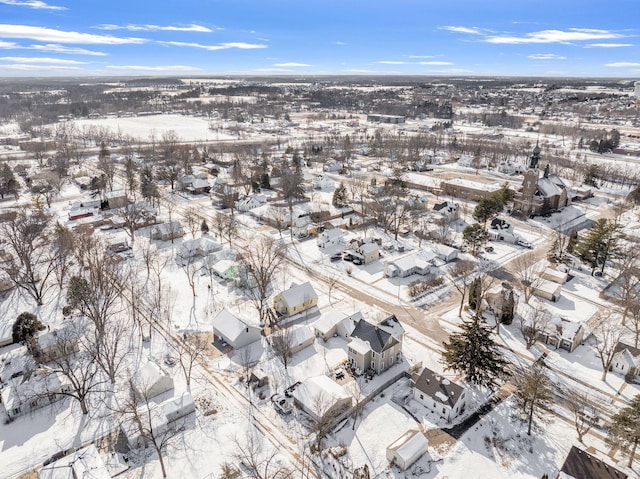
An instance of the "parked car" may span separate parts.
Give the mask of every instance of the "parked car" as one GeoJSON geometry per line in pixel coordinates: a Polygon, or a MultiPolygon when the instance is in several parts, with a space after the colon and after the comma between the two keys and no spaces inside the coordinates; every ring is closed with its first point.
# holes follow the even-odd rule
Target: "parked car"
{"type": "Polygon", "coordinates": [[[361,265],[363,264],[363,260],[362,259],[354,256],[352,261],[354,265],[361,265]]]}
{"type": "Polygon", "coordinates": [[[516,242],[516,244],[525,248],[529,249],[533,249],[533,244],[527,241],[520,239],[519,238],[516,242]]]}
{"type": "Polygon", "coordinates": [[[330,261],[339,261],[342,259],[342,255],[339,251],[338,253],[335,253],[330,256],[330,261]]]}
{"type": "Polygon", "coordinates": [[[350,253],[346,253],[343,255],[343,259],[346,261],[353,262],[354,258],[350,253]]]}
{"type": "Polygon", "coordinates": [[[292,410],[292,406],[290,402],[284,397],[280,394],[276,394],[270,398],[277,412],[284,415],[290,414],[292,410]]]}
{"type": "Polygon", "coordinates": [[[493,253],[494,251],[494,247],[492,246],[488,246],[484,248],[487,253],[493,253]]]}

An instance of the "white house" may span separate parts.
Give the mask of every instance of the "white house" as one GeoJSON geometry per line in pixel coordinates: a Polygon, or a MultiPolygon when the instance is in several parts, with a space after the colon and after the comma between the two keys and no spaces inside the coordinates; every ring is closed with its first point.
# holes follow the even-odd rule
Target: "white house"
{"type": "Polygon", "coordinates": [[[611,370],[628,378],[633,379],[637,377],[640,371],[640,349],[634,347],[620,342],[619,341],[615,348],[615,352],[611,364],[611,370]]]}
{"type": "Polygon", "coordinates": [[[111,474],[95,445],[92,444],[45,466],[38,471],[38,479],[111,479],[111,474]]]}
{"type": "Polygon", "coordinates": [[[323,248],[331,247],[343,244],[347,234],[345,230],[337,228],[332,228],[326,230],[322,232],[318,236],[317,241],[318,247],[323,248]]]}
{"type": "Polygon", "coordinates": [[[385,264],[384,270],[387,277],[406,277],[413,274],[426,275],[432,272],[436,266],[435,262],[436,254],[430,251],[414,251],[398,258],[392,259],[385,264]]]}
{"type": "Polygon", "coordinates": [[[325,190],[332,189],[336,186],[334,180],[325,175],[321,174],[316,176],[313,180],[312,184],[315,189],[325,190]]]}
{"type": "Polygon", "coordinates": [[[433,371],[425,367],[420,373],[417,372],[412,375],[412,390],[414,399],[428,408],[433,412],[450,421],[464,413],[466,404],[465,389],[461,386],[449,380],[438,375],[433,371]]]}
{"type": "Polygon", "coordinates": [[[409,429],[387,447],[386,452],[386,456],[387,460],[399,467],[403,471],[410,467],[423,455],[427,452],[429,441],[419,429],[409,429]]]}
{"type": "Polygon", "coordinates": [[[156,397],[174,388],[174,382],[172,377],[157,364],[148,360],[133,374],[132,381],[134,392],[138,398],[148,400],[156,397]]]}
{"type": "Polygon", "coordinates": [[[356,252],[361,255],[363,260],[364,264],[368,264],[379,259],[380,257],[380,249],[378,244],[374,242],[367,242],[369,243],[364,243],[356,248],[356,252]]]}
{"type": "Polygon", "coordinates": [[[12,419],[21,415],[43,407],[63,398],[62,394],[70,392],[72,387],[66,378],[60,373],[53,373],[46,369],[38,369],[29,375],[20,375],[11,382],[0,391],[0,396],[7,412],[7,415],[12,419]]]}
{"type": "Polygon", "coordinates": [[[446,263],[448,263],[456,259],[460,251],[457,249],[443,244],[435,243],[431,246],[431,250],[435,253],[438,258],[446,263]]]}
{"type": "Polygon", "coordinates": [[[444,202],[433,205],[433,211],[434,211],[449,219],[456,219],[459,215],[459,208],[458,204],[448,201],[444,201],[444,202]]]}
{"type": "Polygon", "coordinates": [[[195,257],[204,257],[210,254],[221,250],[223,246],[209,236],[202,236],[201,237],[189,240],[183,241],[177,253],[178,257],[186,260],[195,257]]]}
{"type": "Polygon", "coordinates": [[[338,310],[332,310],[327,313],[323,314],[313,325],[314,334],[326,340],[334,336],[339,336],[345,338],[350,336],[357,322],[364,318],[360,312],[350,315],[338,310]]]}
{"type": "Polygon", "coordinates": [[[213,318],[212,323],[214,338],[223,340],[236,350],[261,339],[261,330],[258,326],[242,320],[238,318],[226,310],[222,310],[213,318]]]}
{"type": "Polygon", "coordinates": [[[352,404],[352,396],[346,392],[344,388],[326,376],[324,375],[309,378],[303,381],[292,393],[295,405],[300,408],[308,414],[316,421],[327,414],[339,414],[349,409],[352,404]]]}
{"type": "Polygon", "coordinates": [[[267,199],[265,195],[261,194],[256,194],[254,195],[246,196],[236,202],[236,210],[243,212],[247,212],[251,210],[259,207],[267,203],[267,199]]]}
{"type": "Polygon", "coordinates": [[[166,241],[184,236],[185,233],[182,224],[178,221],[171,221],[171,222],[160,224],[152,227],[150,235],[152,240],[159,240],[166,241]]]}

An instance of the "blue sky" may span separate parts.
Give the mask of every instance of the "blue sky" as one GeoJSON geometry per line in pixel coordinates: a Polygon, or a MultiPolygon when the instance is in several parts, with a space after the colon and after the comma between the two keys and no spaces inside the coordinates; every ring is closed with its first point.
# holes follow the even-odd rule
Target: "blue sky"
{"type": "Polygon", "coordinates": [[[297,74],[373,74],[571,76],[640,78],[640,3],[636,0],[536,0],[399,0],[391,1],[365,0],[127,0],[0,0],[0,76],[120,75],[297,74]]]}

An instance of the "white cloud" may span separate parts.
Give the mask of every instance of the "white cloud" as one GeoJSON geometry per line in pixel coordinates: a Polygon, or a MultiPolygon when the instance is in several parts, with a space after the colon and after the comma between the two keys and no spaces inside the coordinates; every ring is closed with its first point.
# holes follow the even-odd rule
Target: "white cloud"
{"type": "Polygon", "coordinates": [[[621,38],[625,36],[623,35],[606,30],[596,29],[570,28],[566,30],[545,30],[527,33],[522,36],[498,35],[485,37],[485,41],[489,43],[500,44],[536,44],[559,43],[567,43],[577,41],[584,41],[621,38]]]}
{"type": "Polygon", "coordinates": [[[613,48],[630,47],[634,46],[633,44],[625,43],[592,43],[594,44],[589,44],[585,45],[585,48],[613,48]]]}
{"type": "Polygon", "coordinates": [[[304,63],[288,62],[286,63],[282,63],[274,64],[275,67],[311,67],[312,65],[304,63]]]}
{"type": "Polygon", "coordinates": [[[619,68],[640,67],[640,62],[612,62],[614,63],[609,63],[605,64],[605,66],[610,67],[619,68]]]}
{"type": "Polygon", "coordinates": [[[158,41],[158,43],[165,45],[173,46],[197,48],[206,50],[213,51],[236,48],[237,49],[260,49],[267,48],[267,45],[259,44],[253,44],[241,42],[234,42],[222,43],[215,45],[205,45],[197,43],[189,42],[165,41],[158,41]]]}
{"type": "Polygon", "coordinates": [[[441,66],[452,65],[455,63],[444,61],[424,61],[420,62],[417,62],[418,65],[428,65],[441,66]]]}
{"type": "Polygon", "coordinates": [[[452,26],[445,26],[440,28],[451,32],[460,33],[470,34],[481,35],[483,34],[483,30],[477,27],[452,26]]]}
{"type": "Polygon", "coordinates": [[[407,55],[408,58],[415,59],[423,59],[432,58],[436,58],[436,56],[434,55],[407,55]]]}
{"type": "Polygon", "coordinates": [[[139,44],[147,42],[147,39],[137,38],[122,38],[109,35],[97,35],[70,31],[66,31],[42,27],[25,25],[5,24],[0,24],[0,37],[7,38],[22,38],[45,42],[81,44],[107,44],[111,45],[124,44],[139,44]]]}
{"type": "Polygon", "coordinates": [[[549,53],[547,54],[534,54],[528,55],[528,58],[535,60],[566,60],[567,58],[563,56],[555,54],[549,53]]]}
{"type": "Polygon", "coordinates": [[[340,41],[336,41],[332,43],[335,45],[342,46],[347,45],[347,43],[340,41]]]}
{"type": "Polygon", "coordinates": [[[376,63],[380,64],[393,65],[402,65],[411,64],[411,62],[401,61],[379,61],[376,63]]]}
{"type": "Polygon", "coordinates": [[[54,58],[32,57],[0,57],[0,61],[6,61],[16,63],[24,63],[29,64],[33,63],[42,64],[74,65],[86,64],[86,62],[77,61],[73,60],[66,60],[54,58]]]}
{"type": "Polygon", "coordinates": [[[191,66],[181,65],[157,66],[128,65],[121,66],[110,65],[105,68],[116,70],[129,70],[133,71],[174,72],[185,72],[200,71],[200,68],[195,67],[191,66]]]}
{"type": "Polygon", "coordinates": [[[283,73],[292,72],[292,70],[284,68],[271,67],[269,68],[257,68],[253,70],[254,72],[267,73],[283,73]]]}
{"type": "Polygon", "coordinates": [[[0,49],[14,49],[21,48],[14,42],[8,42],[0,41],[0,49]]]}
{"type": "Polygon", "coordinates": [[[210,28],[195,24],[191,24],[186,26],[173,26],[169,25],[165,26],[149,24],[131,24],[125,25],[103,24],[95,27],[94,28],[111,31],[116,30],[141,31],[169,31],[192,32],[210,33],[214,31],[210,28]]]}
{"type": "Polygon", "coordinates": [[[41,45],[35,44],[23,48],[27,49],[40,51],[45,52],[51,52],[56,53],[78,55],[101,56],[106,56],[106,53],[97,51],[89,50],[81,48],[69,47],[63,45],[51,44],[47,44],[41,45]]]}
{"type": "Polygon", "coordinates": [[[82,71],[83,69],[79,67],[75,66],[48,65],[46,66],[34,64],[1,64],[0,67],[5,70],[24,71],[42,71],[43,74],[53,71],[82,71]]]}
{"type": "Polygon", "coordinates": [[[61,10],[67,10],[67,8],[65,7],[50,5],[42,1],[38,0],[0,0],[0,4],[3,4],[15,6],[22,6],[34,9],[61,10]]]}

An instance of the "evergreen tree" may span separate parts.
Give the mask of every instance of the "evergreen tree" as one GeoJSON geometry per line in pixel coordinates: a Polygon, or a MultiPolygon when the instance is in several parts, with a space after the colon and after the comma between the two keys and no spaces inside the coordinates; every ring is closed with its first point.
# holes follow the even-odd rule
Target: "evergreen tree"
{"type": "Polygon", "coordinates": [[[344,206],[347,202],[347,189],[345,185],[341,182],[338,187],[334,191],[332,201],[333,206],[340,207],[344,206]]]}
{"type": "Polygon", "coordinates": [[[578,243],[576,247],[576,254],[585,262],[591,266],[593,274],[597,268],[601,267],[601,272],[603,272],[607,261],[618,252],[618,244],[621,237],[620,232],[620,225],[615,221],[602,218],[598,220],[587,233],[578,243]]]}
{"type": "Polygon", "coordinates": [[[515,313],[515,296],[513,290],[511,290],[503,302],[499,320],[502,323],[508,325],[512,323],[515,313]]]}
{"type": "Polygon", "coordinates": [[[600,171],[598,165],[593,163],[588,165],[587,169],[584,174],[583,183],[586,185],[591,186],[595,188],[599,187],[598,183],[598,179],[600,176],[600,171]]]}
{"type": "Polygon", "coordinates": [[[521,374],[516,380],[516,388],[514,394],[517,409],[526,418],[528,425],[527,435],[531,435],[532,424],[535,418],[542,418],[542,412],[548,408],[553,398],[550,381],[544,371],[542,365],[536,362],[532,368],[521,372],[521,374]]]}
{"type": "Polygon", "coordinates": [[[550,199],[545,197],[541,206],[540,212],[540,216],[547,217],[551,216],[552,210],[550,199]]]}
{"type": "Polygon", "coordinates": [[[471,282],[468,295],[468,301],[469,307],[475,311],[478,311],[479,303],[478,305],[481,294],[482,282],[481,277],[477,277],[471,282]]]}
{"type": "Polygon", "coordinates": [[[201,228],[200,228],[203,235],[208,233],[209,231],[209,227],[205,219],[203,219],[201,224],[201,228]]]}
{"type": "Polygon", "coordinates": [[[507,363],[499,352],[496,344],[491,337],[491,329],[481,321],[481,315],[477,314],[469,321],[465,321],[461,327],[462,331],[451,335],[448,342],[444,343],[443,359],[446,369],[450,369],[463,374],[466,380],[472,383],[483,386],[494,386],[498,377],[505,375],[507,363]]]}
{"type": "Polygon", "coordinates": [[[143,197],[153,205],[155,205],[155,201],[160,198],[160,193],[157,185],[152,171],[150,167],[144,167],[140,174],[140,190],[143,197]]]}
{"type": "Polygon", "coordinates": [[[271,188],[270,182],[270,178],[269,173],[265,172],[263,172],[260,177],[260,188],[269,189],[271,188]]]}
{"type": "Polygon", "coordinates": [[[611,422],[608,426],[608,435],[607,442],[611,445],[627,449],[629,453],[629,458],[628,467],[632,467],[633,462],[637,446],[640,441],[640,395],[636,395],[630,402],[628,406],[622,409],[611,418],[611,422]]]}
{"type": "Polygon", "coordinates": [[[502,212],[504,206],[502,193],[499,190],[498,192],[480,200],[476,206],[473,213],[473,218],[480,223],[484,224],[489,220],[494,218],[502,212]]]}
{"type": "Polygon", "coordinates": [[[482,246],[489,240],[489,234],[485,227],[481,223],[477,223],[466,227],[463,231],[463,241],[468,248],[469,248],[472,255],[477,255],[482,246]]]}
{"type": "Polygon", "coordinates": [[[626,200],[631,202],[636,206],[640,204],[640,185],[639,185],[631,191],[628,195],[626,200]]]}
{"type": "Polygon", "coordinates": [[[30,339],[34,338],[37,332],[45,329],[45,328],[41,321],[34,314],[27,312],[22,312],[17,318],[12,327],[12,338],[14,343],[27,343],[30,339]]]}

